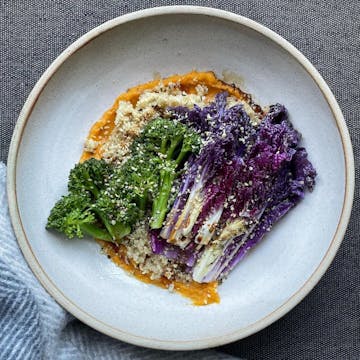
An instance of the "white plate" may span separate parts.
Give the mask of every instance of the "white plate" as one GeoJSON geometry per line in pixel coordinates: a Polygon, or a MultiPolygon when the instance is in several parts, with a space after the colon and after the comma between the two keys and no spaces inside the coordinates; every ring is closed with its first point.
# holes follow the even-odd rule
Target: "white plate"
{"type": "Polygon", "coordinates": [[[89,32],[73,44],[58,57],[41,78],[30,95],[19,118],[11,145],[8,166],[8,187],[11,216],[18,240],[27,261],[42,284],[59,303],[85,323],[113,337],[139,345],[164,349],[195,349],[216,346],[248,336],[275,321],[295,306],[316,284],[331,262],[342,240],[350,215],[354,185],[353,153],[347,129],[341,112],[331,91],[316,70],[302,54],[277,34],[249,19],[216,9],[185,6],[156,8],[123,16],[110,21],[89,32]],[[68,172],[78,160],[89,128],[113,102],[117,95],[131,86],[150,80],[157,71],[164,76],[193,70],[214,70],[219,76],[225,70],[241,75],[245,90],[255,95],[255,100],[262,105],[280,102],[287,106],[293,123],[302,133],[311,160],[318,171],[317,186],[296,209],[292,210],[235,270],[220,288],[221,303],[203,307],[192,306],[187,299],[131,278],[100,253],[98,245],[90,239],[69,241],[44,229],[49,211],[59,196],[65,192],[68,172]]]}

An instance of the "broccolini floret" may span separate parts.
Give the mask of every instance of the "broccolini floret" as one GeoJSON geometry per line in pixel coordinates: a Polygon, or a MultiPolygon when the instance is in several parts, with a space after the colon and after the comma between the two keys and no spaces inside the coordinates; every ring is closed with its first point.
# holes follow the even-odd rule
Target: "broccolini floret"
{"type": "Polygon", "coordinates": [[[69,177],[68,188],[69,192],[80,193],[85,191],[91,194],[92,198],[98,198],[101,190],[105,188],[109,177],[112,172],[112,167],[103,160],[99,160],[92,158],[76,165],[70,172],[69,177]]]}
{"type": "Polygon", "coordinates": [[[201,138],[195,131],[176,121],[159,118],[152,121],[147,124],[138,138],[133,144],[132,151],[141,154],[147,154],[147,157],[151,157],[159,160],[158,171],[158,186],[157,193],[153,200],[150,227],[153,229],[161,228],[170,204],[169,199],[172,187],[178,171],[191,153],[195,153],[199,151],[201,143],[201,138]]]}
{"type": "Polygon", "coordinates": [[[143,216],[147,208],[151,204],[158,189],[160,159],[145,153],[140,152],[132,156],[125,162],[123,166],[115,170],[114,174],[109,187],[111,193],[118,197],[135,203],[143,216]]]}
{"type": "Polygon", "coordinates": [[[98,226],[96,217],[91,208],[91,198],[85,193],[82,194],[70,193],[59,200],[52,209],[48,219],[47,226],[46,224],[47,229],[54,229],[65,234],[68,238],[72,238],[76,237],[81,238],[86,234],[97,238],[109,241],[111,240],[109,233],[104,229],[98,226]]]}
{"type": "Polygon", "coordinates": [[[124,212],[120,212],[121,206],[110,197],[107,190],[110,178],[113,172],[113,167],[102,160],[90,159],[82,163],[77,164],[70,172],[68,186],[69,194],[61,199],[52,210],[48,219],[47,228],[51,228],[60,231],[70,238],[77,237],[81,238],[85,233],[104,240],[110,241],[114,241],[130,233],[133,219],[129,216],[125,216],[127,212],[135,212],[128,203],[125,208],[125,215],[121,216],[124,212]]]}
{"type": "Polygon", "coordinates": [[[177,121],[159,118],[151,121],[146,125],[138,138],[133,142],[132,149],[132,153],[143,152],[165,155],[167,160],[174,160],[178,167],[186,158],[191,152],[195,153],[199,151],[201,143],[201,138],[195,131],[177,121]]]}
{"type": "Polygon", "coordinates": [[[93,158],[78,164],[70,171],[68,186],[69,194],[61,198],[52,210],[48,219],[47,228],[55,229],[63,233],[70,238],[77,237],[82,238],[86,233],[96,238],[110,241],[117,241],[130,233],[135,223],[146,215],[147,210],[151,208],[150,228],[156,229],[161,227],[169,207],[170,196],[174,181],[190,153],[197,152],[200,147],[200,136],[185,125],[171,120],[156,119],[148,123],[132,145],[131,156],[120,166],[111,165],[102,160],[98,160],[93,158]]]}

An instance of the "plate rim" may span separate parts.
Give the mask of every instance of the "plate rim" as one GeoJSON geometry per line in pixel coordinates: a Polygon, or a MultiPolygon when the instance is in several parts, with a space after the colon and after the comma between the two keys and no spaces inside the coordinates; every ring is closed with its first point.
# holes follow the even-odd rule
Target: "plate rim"
{"type": "Polygon", "coordinates": [[[39,79],[30,93],[19,115],[10,144],[7,169],[7,191],[10,217],[18,243],[31,270],[48,293],[64,308],[77,318],[91,327],[114,338],[136,345],[165,350],[192,350],[208,348],[223,345],[244,338],[261,330],[278,320],[297,305],[314,287],[319,281],[332,262],[343,239],[350,218],[354,194],[355,180],[354,159],[351,141],[347,126],[340,108],[328,85],[316,69],[302,53],[281,36],[268,28],[249,18],[219,9],[198,6],[178,5],[150,8],[123,15],[110,20],[94,28],[82,36],[63,51],[51,64],[39,79]],[[230,333],[208,338],[184,341],[164,340],[135,335],[113,327],[92,316],[70,300],[54,283],[42,268],[35,255],[27,238],[22,224],[17,202],[16,187],[16,174],[18,150],[21,143],[22,135],[28,120],[36,103],[47,83],[64,62],[73,54],[101,34],[125,23],[149,17],[164,15],[175,15],[186,14],[208,16],[240,24],[261,34],[277,44],[295,58],[311,77],[322,93],[330,108],[334,117],[342,142],[345,164],[345,192],[342,210],[334,236],[324,256],[315,270],[300,288],[295,292],[281,305],[269,314],[254,323],[230,333]]]}

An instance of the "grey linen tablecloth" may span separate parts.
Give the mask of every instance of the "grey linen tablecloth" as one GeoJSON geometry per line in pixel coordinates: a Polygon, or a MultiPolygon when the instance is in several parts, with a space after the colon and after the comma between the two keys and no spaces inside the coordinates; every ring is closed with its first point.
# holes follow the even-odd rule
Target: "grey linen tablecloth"
{"type": "MultiPolygon", "coordinates": [[[[161,1],[138,0],[130,1],[98,0],[27,1],[13,0],[1,0],[0,5],[0,77],[1,81],[0,96],[0,160],[6,161],[10,139],[17,117],[26,98],[33,86],[47,66],[72,42],[92,28],[114,17],[133,11],[154,6],[188,4],[216,7],[249,17],[269,27],[287,39],[305,54],[325,78],[339,102],[350,130],[355,153],[356,169],[359,165],[360,137],[360,122],[358,118],[360,111],[359,87],[360,83],[360,2],[356,0],[340,1],[336,0],[324,1],[259,0],[239,1],[221,0],[199,1],[161,1]]],[[[359,295],[360,291],[359,192],[357,187],[351,221],[344,241],[332,265],[315,289],[292,311],[280,320],[257,334],[218,349],[236,356],[249,359],[360,359],[360,316],[359,295]]],[[[139,358],[139,351],[133,358],[139,358]]]]}

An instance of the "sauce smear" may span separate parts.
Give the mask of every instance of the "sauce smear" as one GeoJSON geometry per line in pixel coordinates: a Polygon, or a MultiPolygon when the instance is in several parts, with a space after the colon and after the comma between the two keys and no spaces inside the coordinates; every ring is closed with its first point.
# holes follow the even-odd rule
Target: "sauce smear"
{"type": "Polygon", "coordinates": [[[199,283],[195,282],[185,283],[170,280],[164,277],[160,277],[159,279],[151,279],[148,274],[143,274],[130,259],[127,259],[125,246],[107,242],[100,240],[96,240],[101,246],[103,250],[114,263],[142,282],[154,285],[166,289],[172,286],[174,291],[192,300],[193,305],[207,305],[213,303],[220,303],[220,298],[217,292],[217,282],[205,283],[199,283]]]}

